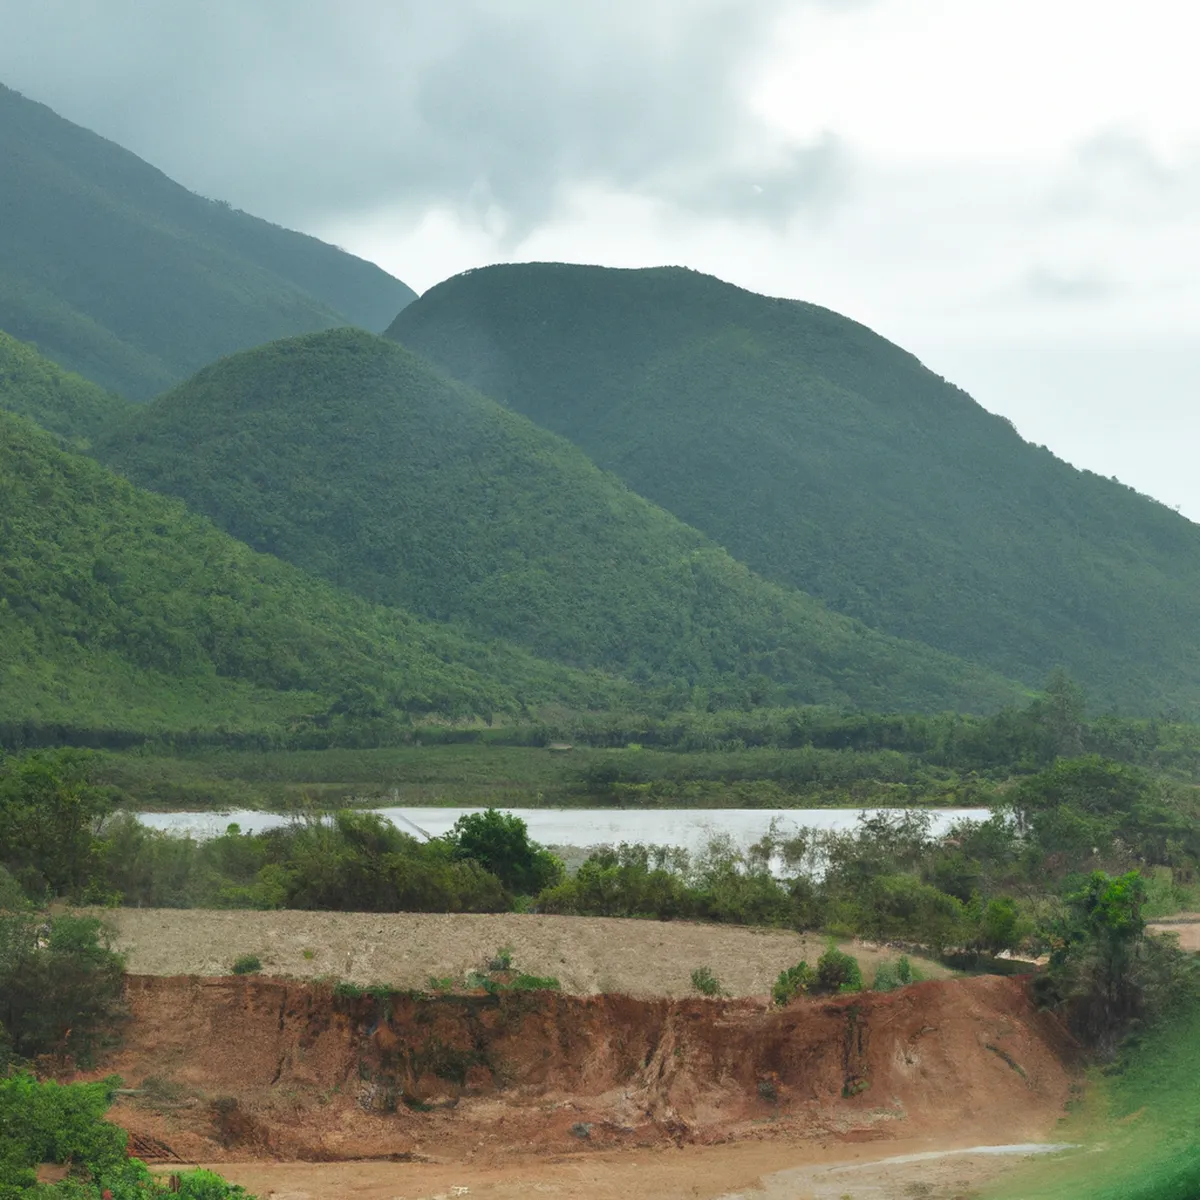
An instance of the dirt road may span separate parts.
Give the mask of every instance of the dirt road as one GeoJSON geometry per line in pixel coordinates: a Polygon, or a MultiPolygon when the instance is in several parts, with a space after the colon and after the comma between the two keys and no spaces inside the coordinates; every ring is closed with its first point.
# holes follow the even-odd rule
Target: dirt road
{"type": "Polygon", "coordinates": [[[500,1167],[369,1162],[319,1164],[243,1162],[212,1164],[212,1168],[266,1200],[527,1200],[531,1195],[550,1200],[897,1200],[958,1200],[1027,1160],[1020,1155],[969,1153],[975,1147],[925,1141],[895,1141],[868,1145],[816,1142],[790,1145],[755,1143],[609,1154],[578,1154],[553,1160],[533,1159],[500,1167]]]}

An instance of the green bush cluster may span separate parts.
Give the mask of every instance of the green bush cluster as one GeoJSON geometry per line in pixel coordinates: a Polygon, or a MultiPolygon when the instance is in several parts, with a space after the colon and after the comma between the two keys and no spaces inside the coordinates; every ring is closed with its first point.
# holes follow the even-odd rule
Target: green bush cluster
{"type": "Polygon", "coordinates": [[[32,1060],[49,1054],[88,1066],[98,1052],[113,1042],[123,1020],[124,960],[110,949],[99,919],[66,915],[46,919],[29,912],[0,912],[0,1068],[6,1059],[32,1060]]]}
{"type": "Polygon", "coordinates": [[[104,1118],[120,1080],[115,1076],[98,1083],[62,1085],[52,1082],[40,1082],[28,1074],[16,1073],[0,1079],[0,1200],[16,1200],[30,1195],[52,1200],[146,1200],[176,1196],[191,1200],[254,1200],[246,1191],[205,1170],[180,1172],[177,1187],[167,1178],[152,1175],[142,1161],[127,1156],[127,1133],[104,1118]],[[61,1183],[37,1185],[36,1169],[41,1162],[69,1165],[71,1174],[61,1183]]]}

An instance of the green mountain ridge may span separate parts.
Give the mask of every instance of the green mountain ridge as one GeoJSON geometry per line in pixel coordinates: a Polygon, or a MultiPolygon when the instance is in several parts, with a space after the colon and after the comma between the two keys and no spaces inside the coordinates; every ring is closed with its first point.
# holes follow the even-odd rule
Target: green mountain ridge
{"type": "Polygon", "coordinates": [[[393,729],[411,715],[487,716],[555,703],[578,708],[619,703],[629,688],[606,677],[572,672],[500,642],[486,643],[395,609],[382,609],[243,545],[174,500],[140,490],[91,459],[63,449],[52,436],[22,417],[0,411],[0,726],[60,726],[80,733],[190,734],[318,732],[349,722],[368,735],[371,728],[393,729]]]}
{"type": "Polygon", "coordinates": [[[479,268],[437,285],[400,313],[387,333],[468,384],[578,445],[601,467],[704,533],[765,578],[815,594],[837,610],[899,637],[922,641],[1034,686],[1054,664],[1064,666],[1101,703],[1144,711],[1200,709],[1200,527],[1126,486],[1074,468],[1022,440],[1006,419],[990,414],[911,355],[851,320],[811,304],[764,297],[678,267],[624,270],[542,263],[479,268]]]}
{"type": "Polygon", "coordinates": [[[599,470],[576,447],[444,376],[398,345],[359,331],[337,330],[283,341],[224,359],[131,416],[96,448],[99,457],[143,486],[180,497],[236,537],[362,595],[526,646],[545,659],[626,676],[638,685],[670,688],[683,704],[698,685],[737,705],[772,698],[885,707],[990,709],[1019,698],[1021,689],[997,676],[922,646],[891,639],[831,613],[812,598],[762,581],[708,540],[599,470]]]}
{"type": "Polygon", "coordinates": [[[130,152],[56,115],[53,111],[0,84],[0,327],[60,364],[134,400],[142,400],[178,382],[222,354],[292,334],[350,324],[380,330],[415,294],[376,266],[313,238],[288,230],[191,193],[130,152]]]}
{"type": "Polygon", "coordinates": [[[129,402],[80,376],[64,370],[37,353],[36,349],[0,331],[0,408],[28,418],[67,441],[86,444],[102,430],[116,423],[131,407],[129,402]]]}

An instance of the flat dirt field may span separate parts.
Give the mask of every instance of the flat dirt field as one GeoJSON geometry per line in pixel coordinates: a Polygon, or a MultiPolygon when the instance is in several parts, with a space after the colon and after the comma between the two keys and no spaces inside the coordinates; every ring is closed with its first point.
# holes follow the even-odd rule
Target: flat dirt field
{"type": "MultiPolygon", "coordinates": [[[[729,996],[767,996],[780,971],[805,959],[813,966],[825,948],[824,939],[783,931],[691,923],[519,914],[375,914],[323,912],[117,909],[98,913],[115,933],[115,947],[125,953],[131,975],[227,975],[236,957],[256,954],[263,964],[263,974],[301,978],[331,977],[361,984],[383,983],[399,989],[423,989],[431,976],[461,980],[468,971],[482,969],[500,948],[510,948],[516,970],[556,978],[568,994],[616,993],[636,997],[682,997],[695,994],[690,977],[697,967],[708,966],[729,996]]],[[[852,947],[869,985],[878,962],[898,954],[857,945],[852,947]]],[[[913,959],[926,979],[946,978],[950,973],[935,962],[913,959]]]]}
{"type": "Polygon", "coordinates": [[[948,1142],[897,1141],[884,1144],[813,1143],[787,1146],[769,1142],[609,1154],[581,1154],[509,1164],[503,1168],[369,1162],[345,1163],[215,1163],[211,1168],[266,1200],[445,1200],[524,1200],[532,1195],[550,1200],[905,1200],[962,1200],[1028,1160],[1025,1156],[976,1153],[948,1142]]]}

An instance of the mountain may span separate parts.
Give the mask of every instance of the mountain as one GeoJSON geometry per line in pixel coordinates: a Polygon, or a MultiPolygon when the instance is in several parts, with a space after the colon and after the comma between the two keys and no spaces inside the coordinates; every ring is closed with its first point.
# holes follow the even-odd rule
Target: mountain
{"type": "Polygon", "coordinates": [[[381,609],[268,556],[257,554],[172,500],[142,491],[90,459],[62,449],[53,437],[22,418],[0,411],[0,742],[15,740],[23,728],[55,726],[97,739],[123,735],[317,732],[350,720],[358,727],[391,727],[406,714],[485,715],[551,703],[612,705],[625,693],[621,685],[538,661],[522,650],[474,639],[394,609],[381,609]]]}
{"type": "Polygon", "coordinates": [[[357,330],[337,330],[274,343],[224,359],[139,410],[97,446],[98,456],[145,487],[179,496],[237,538],[381,603],[398,606],[518,643],[565,665],[619,673],[642,685],[673,687],[682,699],[698,684],[735,703],[773,697],[896,708],[991,708],[1017,697],[1015,685],[935,651],[871,632],[800,593],[764,582],[708,540],[596,468],[577,448],[436,371],[400,346],[357,330]]]}
{"type": "Polygon", "coordinates": [[[33,343],[52,360],[136,401],[150,397],[223,354],[283,336],[349,324],[380,330],[415,293],[375,266],[313,238],[271,224],[189,192],[128,151],[60,117],[46,107],[0,85],[0,327],[13,336],[33,343]]]}
{"type": "Polygon", "coordinates": [[[67,441],[87,443],[109,424],[113,423],[129,409],[129,402],[85,379],[62,369],[42,356],[32,347],[0,331],[0,408],[29,418],[67,441]]]}
{"type": "Polygon", "coordinates": [[[1100,702],[1146,712],[1173,706],[1200,713],[1200,527],[1132,489],[1061,462],[899,348],[857,323],[811,304],[764,297],[683,269],[616,270],[556,264],[528,264],[479,269],[445,281],[400,313],[387,334],[514,410],[576,443],[600,466],[710,537],[769,580],[811,592],[839,611],[896,636],[923,641],[1033,686],[1060,664],[1100,702]]]}

